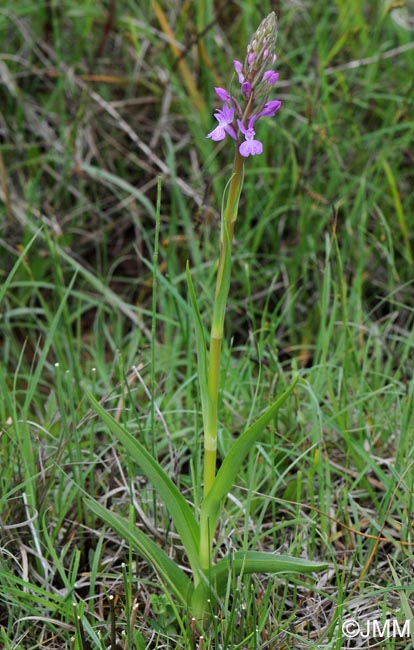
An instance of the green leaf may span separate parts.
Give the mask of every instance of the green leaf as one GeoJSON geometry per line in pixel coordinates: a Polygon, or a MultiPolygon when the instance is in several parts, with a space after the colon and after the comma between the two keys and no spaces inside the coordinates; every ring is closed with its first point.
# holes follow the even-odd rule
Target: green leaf
{"type": "Polygon", "coordinates": [[[406,255],[409,262],[413,263],[413,254],[410,241],[409,232],[404,212],[398,190],[397,183],[390,166],[387,161],[383,158],[382,163],[389,185],[394,202],[395,210],[397,215],[398,221],[403,237],[406,250],[406,255]]]}
{"type": "Polygon", "coordinates": [[[252,446],[259,437],[266,426],[276,414],[279,409],[293,390],[299,378],[298,374],[289,387],[264,413],[258,420],[245,431],[241,435],[233,444],[230,450],[224,460],[218,472],[211,488],[201,506],[200,519],[201,537],[208,535],[212,540],[217,524],[221,500],[225,497],[232,487],[238,472],[245,458],[252,446]]]}
{"type": "MultiPolygon", "coordinates": [[[[285,555],[280,555],[273,553],[251,550],[253,551],[240,551],[236,552],[229,558],[224,558],[210,568],[209,573],[211,587],[217,594],[220,598],[225,593],[229,575],[233,575],[260,573],[266,573],[277,574],[281,573],[298,574],[308,573],[322,570],[329,565],[323,562],[317,562],[285,555]]],[[[205,580],[199,584],[193,595],[193,602],[202,601],[206,596],[206,591],[209,587],[205,580]]]]}
{"type": "Polygon", "coordinates": [[[49,353],[55,339],[56,331],[59,325],[59,322],[66,304],[70,296],[78,274],[75,273],[70,282],[53,317],[53,320],[48,324],[47,335],[38,359],[35,365],[35,369],[30,381],[25,395],[24,410],[23,412],[27,412],[34,397],[36,390],[38,390],[39,381],[42,375],[49,353]]]}
{"type": "Polygon", "coordinates": [[[222,226],[222,235],[220,245],[224,249],[220,251],[220,261],[217,274],[216,291],[212,327],[212,334],[218,338],[222,338],[223,332],[226,308],[230,285],[231,277],[231,244],[229,236],[227,221],[223,221],[222,226]]]}
{"type": "Polygon", "coordinates": [[[155,569],[160,577],[173,591],[175,595],[184,605],[188,605],[188,599],[190,598],[193,587],[191,580],[178,566],[155,542],[136,527],[132,528],[128,520],[112,512],[92,499],[86,499],[86,505],[112,529],[118,533],[126,542],[136,549],[141,556],[155,569]]]}
{"type": "MultiPolygon", "coordinates": [[[[0,304],[3,299],[14,276],[18,270],[21,264],[26,260],[28,252],[37,238],[40,233],[40,228],[33,236],[20,254],[12,268],[8,273],[5,279],[2,278],[2,282],[0,286],[0,304]]],[[[1,316],[3,319],[3,314],[1,316]]]]}
{"type": "Polygon", "coordinates": [[[140,442],[110,414],[105,410],[88,390],[84,387],[87,396],[97,414],[124,446],[132,458],[140,467],[162,499],[172,518],[177,531],[185,548],[194,576],[195,583],[198,582],[201,569],[199,559],[199,527],[184,497],[163,469],[140,442]]]}
{"type": "Polygon", "coordinates": [[[203,420],[204,428],[208,430],[207,422],[211,412],[211,401],[208,389],[207,353],[207,349],[203,326],[200,314],[189,267],[189,263],[187,261],[186,270],[188,289],[193,311],[195,329],[199,386],[202,405],[203,420]]]}

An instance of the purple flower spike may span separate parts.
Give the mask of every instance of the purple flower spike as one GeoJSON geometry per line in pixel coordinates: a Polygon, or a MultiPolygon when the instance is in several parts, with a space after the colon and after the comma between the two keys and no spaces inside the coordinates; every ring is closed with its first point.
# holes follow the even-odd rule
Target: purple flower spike
{"type": "Polygon", "coordinates": [[[206,136],[214,141],[220,141],[224,139],[227,133],[235,140],[237,140],[237,137],[233,127],[231,125],[234,115],[234,109],[229,106],[226,103],[221,110],[217,110],[214,115],[219,123],[217,127],[206,136]]]}
{"type": "Polygon", "coordinates": [[[250,155],[260,155],[263,151],[263,146],[261,142],[255,139],[254,140],[255,133],[254,129],[250,127],[250,122],[249,124],[249,128],[245,128],[242,122],[238,118],[237,123],[240,131],[244,134],[245,138],[245,142],[240,145],[239,150],[240,154],[244,157],[248,157],[250,155]]]}
{"type": "Polygon", "coordinates": [[[240,84],[242,84],[244,81],[244,76],[242,73],[243,66],[241,62],[236,60],[234,60],[233,63],[235,70],[238,75],[238,79],[240,84]]]}
{"type": "Polygon", "coordinates": [[[223,87],[215,87],[215,93],[222,102],[222,108],[213,114],[219,124],[206,136],[214,141],[223,141],[228,134],[236,143],[238,154],[244,157],[262,154],[264,148],[262,142],[256,139],[254,127],[257,120],[262,117],[273,117],[281,106],[281,101],[277,100],[268,101],[273,85],[279,80],[279,73],[274,70],[274,65],[276,58],[274,51],[277,33],[277,19],[273,10],[260,24],[247,46],[247,50],[244,60],[233,60],[233,65],[239,84],[232,84],[237,87],[229,92],[223,87]]]}
{"type": "Polygon", "coordinates": [[[263,77],[263,81],[267,81],[267,82],[270,86],[274,84],[279,78],[279,73],[277,73],[272,70],[269,70],[264,73],[263,77]]]}
{"type": "Polygon", "coordinates": [[[221,100],[224,102],[225,102],[230,100],[230,96],[228,92],[223,88],[219,87],[217,87],[214,89],[216,94],[219,98],[221,100]]]}

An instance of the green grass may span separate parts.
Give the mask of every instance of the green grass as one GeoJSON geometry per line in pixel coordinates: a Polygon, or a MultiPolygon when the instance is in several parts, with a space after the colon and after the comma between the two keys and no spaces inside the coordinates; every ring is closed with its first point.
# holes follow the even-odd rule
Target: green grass
{"type": "MultiPolygon", "coordinates": [[[[412,3],[399,7],[383,2],[258,3],[159,2],[183,55],[177,61],[152,6],[125,0],[110,5],[87,1],[56,3],[5,0],[0,11],[0,96],[2,104],[0,158],[1,357],[0,376],[0,648],[147,649],[351,648],[340,632],[342,619],[392,615],[400,621],[412,613],[414,438],[413,325],[414,73],[412,3]],[[231,151],[204,138],[213,125],[214,85],[227,86],[234,58],[242,57],[252,32],[271,8],[279,16],[277,97],[284,101],[281,113],[257,126],[266,153],[248,161],[235,236],[233,273],[222,372],[220,454],[290,383],[293,367],[300,369],[301,383],[249,456],[222,511],[217,540],[223,558],[233,550],[259,548],[329,562],[329,568],[310,577],[229,576],[226,597],[205,639],[145,562],[85,505],[86,494],[138,525],[183,568],[188,564],[165,508],[126,451],[92,411],[83,389],[85,385],[159,460],[188,501],[201,499],[201,407],[197,393],[194,331],[184,268],[189,258],[204,323],[209,327],[218,241],[217,218],[231,167],[231,151]],[[162,176],[160,240],[157,267],[153,267],[158,176],[162,176]],[[192,72],[197,96],[184,85],[182,60],[192,72]]],[[[383,648],[407,648],[407,638],[383,640],[383,648]]]]}

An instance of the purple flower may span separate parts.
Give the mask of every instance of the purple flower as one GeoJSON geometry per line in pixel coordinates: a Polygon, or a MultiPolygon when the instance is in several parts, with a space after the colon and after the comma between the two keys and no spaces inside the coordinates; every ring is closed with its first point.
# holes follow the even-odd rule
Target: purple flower
{"type": "Polygon", "coordinates": [[[260,155],[263,151],[263,146],[261,142],[254,139],[255,132],[251,125],[252,123],[252,118],[249,122],[249,127],[245,128],[242,122],[238,118],[237,122],[239,129],[245,136],[245,141],[240,145],[239,150],[240,154],[244,157],[248,157],[250,155],[260,155]]]}
{"type": "Polygon", "coordinates": [[[248,82],[243,82],[241,86],[242,91],[246,98],[247,98],[250,96],[251,92],[251,84],[248,82]]]}
{"type": "Polygon", "coordinates": [[[228,92],[223,88],[219,87],[217,87],[214,89],[216,94],[219,98],[221,100],[224,102],[225,102],[230,100],[230,96],[228,92]]]}
{"type": "Polygon", "coordinates": [[[275,114],[280,108],[282,104],[283,103],[279,100],[273,100],[271,101],[266,103],[262,109],[255,117],[255,119],[265,116],[269,117],[273,117],[275,114]]]}
{"type": "Polygon", "coordinates": [[[240,84],[242,84],[244,81],[244,76],[242,73],[243,66],[241,62],[236,60],[234,60],[233,63],[235,70],[238,75],[238,79],[240,84]]]}
{"type": "Polygon", "coordinates": [[[223,108],[215,112],[214,116],[219,123],[217,127],[206,136],[214,141],[220,141],[224,139],[227,132],[234,140],[238,140],[234,129],[231,125],[234,117],[234,109],[226,104],[224,104],[223,108]]]}
{"type": "Polygon", "coordinates": [[[263,77],[263,81],[267,81],[267,82],[270,86],[274,84],[278,80],[279,76],[279,73],[277,73],[272,70],[269,70],[264,73],[263,77]]]}
{"type": "Polygon", "coordinates": [[[240,85],[231,95],[224,87],[215,87],[215,94],[223,103],[222,109],[216,111],[214,116],[219,124],[206,136],[214,141],[224,140],[227,134],[234,139],[240,155],[244,157],[261,154],[263,150],[263,143],[255,138],[255,122],[262,117],[273,117],[282,104],[279,100],[268,101],[272,86],[279,80],[279,73],[273,69],[277,57],[274,53],[277,31],[277,21],[274,11],[270,13],[260,24],[248,46],[244,61],[233,59],[233,66],[240,85]]]}
{"type": "Polygon", "coordinates": [[[252,128],[256,120],[262,117],[273,117],[280,108],[283,103],[279,100],[273,100],[266,103],[263,107],[260,112],[250,118],[249,125],[252,128]]]}

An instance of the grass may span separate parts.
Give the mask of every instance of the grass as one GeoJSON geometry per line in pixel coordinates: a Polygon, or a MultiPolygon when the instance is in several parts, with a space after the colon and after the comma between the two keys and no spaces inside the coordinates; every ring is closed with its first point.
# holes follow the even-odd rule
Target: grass
{"type": "MultiPolygon", "coordinates": [[[[413,401],[413,136],[413,33],[411,4],[345,2],[227,3],[118,3],[5,1],[0,12],[0,90],[2,105],[0,159],[1,260],[0,473],[0,648],[167,649],[354,648],[341,634],[341,623],[348,618],[383,620],[387,612],[399,620],[412,617],[413,401]],[[152,451],[188,500],[201,494],[201,417],[196,385],[195,341],[185,279],[185,262],[189,258],[204,320],[209,323],[218,237],[217,216],[231,164],[231,152],[204,138],[212,127],[213,87],[229,82],[232,59],[242,56],[251,33],[271,8],[279,17],[278,55],[280,114],[260,126],[266,154],[248,161],[235,242],[235,255],[222,378],[220,450],[223,455],[242,428],[291,382],[292,366],[300,369],[301,383],[251,454],[223,508],[217,542],[224,558],[232,549],[261,548],[329,562],[329,569],[309,577],[229,577],[226,597],[205,640],[144,561],[84,505],[88,494],[142,528],[184,568],[187,563],[164,507],[123,448],[95,416],[84,394],[84,384],[152,451]],[[162,176],[159,252],[154,266],[157,178],[162,176]]],[[[407,648],[407,638],[383,639],[383,648],[407,648]]]]}

